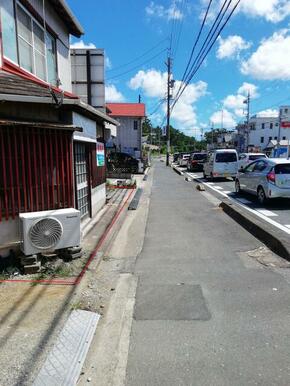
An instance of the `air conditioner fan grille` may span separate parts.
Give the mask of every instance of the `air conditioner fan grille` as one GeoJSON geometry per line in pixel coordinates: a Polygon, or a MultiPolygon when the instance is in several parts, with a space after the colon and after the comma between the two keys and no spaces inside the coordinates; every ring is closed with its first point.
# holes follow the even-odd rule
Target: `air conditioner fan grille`
{"type": "Polygon", "coordinates": [[[62,235],[63,229],[61,223],[57,219],[49,217],[51,218],[44,218],[37,221],[31,226],[30,231],[30,240],[33,246],[39,249],[50,249],[56,246],[62,235]]]}

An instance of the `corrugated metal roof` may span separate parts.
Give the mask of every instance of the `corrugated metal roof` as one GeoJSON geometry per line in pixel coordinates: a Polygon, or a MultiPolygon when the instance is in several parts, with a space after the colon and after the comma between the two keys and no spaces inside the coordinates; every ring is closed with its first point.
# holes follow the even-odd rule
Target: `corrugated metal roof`
{"type": "Polygon", "coordinates": [[[128,116],[126,117],[145,117],[145,104],[143,103],[107,103],[106,105],[107,109],[111,112],[107,113],[111,116],[116,117],[128,116]]]}
{"type": "MultiPolygon", "coordinates": [[[[29,96],[45,97],[52,98],[52,94],[48,85],[42,85],[38,83],[23,76],[17,75],[6,71],[0,70],[0,94],[22,95],[29,96]]],[[[59,98],[62,97],[62,92],[54,91],[55,96],[59,98]]],[[[79,98],[76,95],[75,98],[79,98]]]]}

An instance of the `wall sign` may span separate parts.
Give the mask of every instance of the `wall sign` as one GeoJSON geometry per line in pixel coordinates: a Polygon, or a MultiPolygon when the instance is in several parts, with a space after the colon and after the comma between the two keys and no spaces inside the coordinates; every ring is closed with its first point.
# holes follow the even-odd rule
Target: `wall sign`
{"type": "Polygon", "coordinates": [[[105,166],[105,153],[104,144],[99,142],[97,142],[96,147],[96,156],[97,166],[105,166]]]}

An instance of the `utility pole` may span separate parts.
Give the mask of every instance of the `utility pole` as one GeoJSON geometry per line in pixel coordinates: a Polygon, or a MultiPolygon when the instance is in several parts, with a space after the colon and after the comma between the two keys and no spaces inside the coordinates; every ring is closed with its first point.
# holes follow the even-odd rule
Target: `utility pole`
{"type": "Polygon", "coordinates": [[[170,145],[170,99],[171,97],[170,93],[172,81],[171,83],[171,59],[172,58],[168,57],[167,64],[167,70],[168,74],[167,83],[167,128],[166,132],[167,136],[167,148],[166,161],[166,165],[169,166],[170,145]]]}
{"type": "Polygon", "coordinates": [[[248,151],[249,141],[249,135],[250,129],[249,125],[250,115],[250,92],[248,91],[247,99],[246,100],[245,99],[243,103],[247,104],[247,108],[246,123],[246,146],[245,150],[246,152],[248,151]]]}
{"type": "Polygon", "coordinates": [[[279,148],[280,150],[281,133],[281,126],[282,114],[282,110],[283,109],[279,108],[279,115],[278,132],[277,145],[277,149],[278,157],[280,157],[280,153],[279,148]]]}

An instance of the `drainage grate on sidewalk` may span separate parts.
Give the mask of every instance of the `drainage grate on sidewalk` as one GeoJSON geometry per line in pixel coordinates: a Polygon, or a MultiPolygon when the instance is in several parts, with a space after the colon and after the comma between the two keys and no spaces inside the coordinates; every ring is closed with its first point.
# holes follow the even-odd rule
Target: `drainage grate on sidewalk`
{"type": "Polygon", "coordinates": [[[74,310],[68,319],[58,337],[56,342],[34,382],[32,386],[71,386],[76,385],[84,362],[100,317],[99,314],[87,311],[78,310],[74,310]]]}

